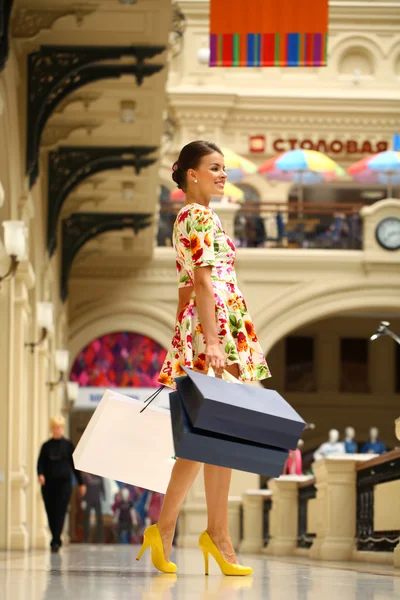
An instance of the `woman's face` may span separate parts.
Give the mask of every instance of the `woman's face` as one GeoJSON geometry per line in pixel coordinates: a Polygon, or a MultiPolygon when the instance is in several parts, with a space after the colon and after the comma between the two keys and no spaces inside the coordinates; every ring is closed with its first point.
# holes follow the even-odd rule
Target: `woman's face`
{"type": "Polygon", "coordinates": [[[203,157],[197,169],[189,170],[188,175],[190,185],[198,189],[200,194],[205,197],[220,196],[224,196],[224,188],[227,176],[224,170],[224,156],[217,152],[214,152],[203,157]],[[194,183],[194,179],[197,179],[198,183],[194,183]]]}
{"type": "Polygon", "coordinates": [[[51,429],[53,439],[60,439],[63,437],[64,431],[64,427],[61,425],[53,425],[51,429]]]}

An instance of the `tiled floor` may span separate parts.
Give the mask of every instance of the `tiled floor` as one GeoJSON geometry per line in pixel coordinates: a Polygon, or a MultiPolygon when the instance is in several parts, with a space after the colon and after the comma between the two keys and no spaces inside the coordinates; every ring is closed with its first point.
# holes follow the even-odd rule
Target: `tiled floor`
{"type": "Polygon", "coordinates": [[[0,600],[192,600],[383,600],[400,599],[400,571],[387,567],[353,563],[325,565],[308,563],[306,559],[281,560],[258,556],[247,557],[245,562],[254,566],[254,574],[251,578],[223,577],[215,567],[208,578],[203,575],[203,558],[198,550],[178,550],[174,556],[179,568],[178,576],[157,574],[152,567],[147,553],[139,564],[135,560],[136,548],[125,546],[72,546],[55,556],[45,552],[34,552],[26,555],[10,554],[0,554],[0,600]]]}

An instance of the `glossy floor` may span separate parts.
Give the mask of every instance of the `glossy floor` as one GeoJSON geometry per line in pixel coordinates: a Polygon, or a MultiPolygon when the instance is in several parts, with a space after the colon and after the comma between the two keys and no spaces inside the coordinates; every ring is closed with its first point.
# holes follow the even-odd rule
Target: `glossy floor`
{"type": "Polygon", "coordinates": [[[179,576],[157,574],[152,567],[147,553],[139,564],[134,560],[137,548],[125,546],[72,546],[57,555],[41,552],[34,552],[26,555],[10,554],[0,554],[0,599],[5,600],[197,600],[384,600],[400,599],[400,571],[387,567],[353,563],[343,564],[326,564],[310,563],[305,559],[278,559],[260,556],[246,557],[246,562],[254,566],[254,575],[250,578],[222,577],[214,564],[209,577],[203,575],[203,558],[198,550],[177,550],[173,557],[179,567],[179,576]]]}

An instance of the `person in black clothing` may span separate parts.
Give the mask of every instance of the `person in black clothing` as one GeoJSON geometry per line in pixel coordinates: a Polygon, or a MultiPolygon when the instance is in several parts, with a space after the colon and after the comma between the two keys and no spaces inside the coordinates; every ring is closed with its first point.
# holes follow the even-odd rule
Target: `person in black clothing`
{"type": "Polygon", "coordinates": [[[43,444],[39,456],[37,466],[38,479],[40,484],[50,530],[52,535],[51,550],[57,553],[62,544],[61,536],[66,514],[72,491],[72,474],[74,473],[80,488],[80,492],[83,497],[86,492],[86,488],[83,484],[81,473],[75,469],[72,457],[74,447],[71,441],[63,437],[65,421],[63,417],[53,417],[50,421],[50,427],[52,434],[52,438],[43,444]]]}
{"type": "Polygon", "coordinates": [[[84,519],[84,539],[87,544],[90,540],[90,519],[92,510],[94,510],[96,515],[97,533],[97,543],[103,543],[103,521],[101,503],[105,498],[105,491],[103,478],[94,474],[84,473],[82,475],[84,483],[86,487],[86,494],[82,503],[85,512],[84,519]]]}

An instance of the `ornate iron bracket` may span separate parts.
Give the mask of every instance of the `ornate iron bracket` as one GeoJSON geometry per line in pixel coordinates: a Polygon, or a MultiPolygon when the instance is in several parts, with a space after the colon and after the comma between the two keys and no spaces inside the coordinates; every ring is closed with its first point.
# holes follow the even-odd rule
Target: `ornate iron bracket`
{"type": "Polygon", "coordinates": [[[75,257],[85,244],[99,235],[106,232],[128,229],[132,229],[135,234],[151,225],[152,218],[153,214],[127,213],[75,213],[62,221],[62,263],[61,286],[61,298],[64,303],[68,295],[68,281],[73,261],[75,257]]]}
{"type": "Polygon", "coordinates": [[[13,0],[0,0],[0,73],[4,67],[8,57],[9,47],[9,26],[13,2],[13,0]]]}
{"type": "Polygon", "coordinates": [[[73,189],[85,179],[99,172],[107,170],[117,170],[127,166],[133,167],[138,175],[142,169],[155,163],[156,158],[144,158],[158,148],[154,146],[117,146],[113,147],[96,146],[78,147],[60,147],[55,151],[49,152],[48,185],[48,219],[47,242],[50,257],[55,252],[57,241],[57,221],[64,202],[73,189]]]}
{"type": "Polygon", "coordinates": [[[98,80],[118,78],[123,75],[129,74],[135,77],[139,86],[144,79],[162,70],[165,65],[159,64],[145,64],[145,60],[150,59],[165,50],[164,46],[137,46],[125,47],[103,46],[42,46],[38,52],[31,53],[28,57],[28,95],[27,118],[27,160],[26,169],[32,187],[36,180],[38,173],[38,156],[41,136],[46,123],[57,105],[70,93],[87,84],[98,80]],[[136,59],[135,64],[103,64],[102,61],[117,60],[125,57],[132,57],[136,59]]]}

